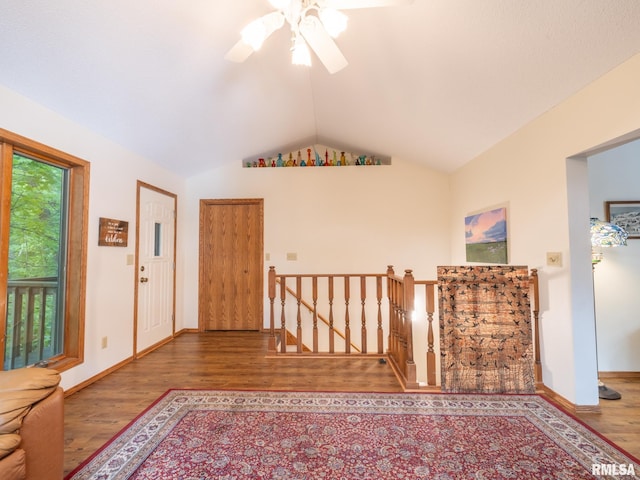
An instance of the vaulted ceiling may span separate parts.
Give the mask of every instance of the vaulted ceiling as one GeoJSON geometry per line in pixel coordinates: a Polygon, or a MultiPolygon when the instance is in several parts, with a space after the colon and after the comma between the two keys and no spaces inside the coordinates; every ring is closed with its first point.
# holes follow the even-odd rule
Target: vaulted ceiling
{"type": "Polygon", "coordinates": [[[223,55],[237,42],[242,26],[273,9],[266,0],[2,0],[0,7],[0,84],[5,86],[168,168],[186,175],[310,139],[320,139],[426,165],[445,172],[452,171],[640,51],[640,0],[416,0],[408,6],[348,10],[349,28],[336,41],[350,65],[332,76],[312,54],[312,68],[290,65],[290,32],[286,26],[267,40],[261,50],[239,65],[225,60],[223,55]]]}

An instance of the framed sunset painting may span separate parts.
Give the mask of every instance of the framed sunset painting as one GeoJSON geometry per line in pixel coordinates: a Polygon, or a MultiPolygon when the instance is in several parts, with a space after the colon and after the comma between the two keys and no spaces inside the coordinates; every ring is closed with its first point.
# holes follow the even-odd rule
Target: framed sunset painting
{"type": "Polygon", "coordinates": [[[503,207],[482,212],[465,217],[466,257],[467,262],[506,264],[508,263],[506,208],[503,207]]]}

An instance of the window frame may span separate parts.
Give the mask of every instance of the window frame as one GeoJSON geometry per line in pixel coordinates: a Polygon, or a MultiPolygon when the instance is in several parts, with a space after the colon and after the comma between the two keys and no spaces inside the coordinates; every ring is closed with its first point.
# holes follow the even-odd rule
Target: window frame
{"type": "MultiPolygon", "coordinates": [[[[10,208],[13,154],[18,153],[68,170],[68,187],[67,242],[64,325],[64,344],[62,353],[48,360],[50,367],[62,372],[84,362],[84,344],[86,289],[86,276],[88,233],[88,218],[90,163],[84,160],[27,138],[0,128],[0,316],[0,351],[5,352],[6,334],[8,267],[10,208]]],[[[0,358],[0,369],[4,370],[4,354],[0,358]]]]}

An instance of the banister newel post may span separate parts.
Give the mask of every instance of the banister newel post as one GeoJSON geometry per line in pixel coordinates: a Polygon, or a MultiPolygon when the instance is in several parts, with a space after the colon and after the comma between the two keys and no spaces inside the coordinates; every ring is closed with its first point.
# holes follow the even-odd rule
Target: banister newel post
{"type": "Polygon", "coordinates": [[[530,277],[533,290],[533,309],[535,353],[535,368],[534,372],[535,378],[535,382],[539,384],[543,383],[542,374],[542,369],[540,353],[540,343],[539,320],[539,314],[540,310],[539,303],[539,290],[538,273],[537,269],[532,269],[530,277]]]}
{"type": "Polygon", "coordinates": [[[389,321],[388,330],[388,337],[387,348],[388,352],[393,353],[393,343],[394,311],[394,307],[392,291],[392,286],[394,274],[393,266],[388,264],[387,271],[387,295],[389,308],[388,323],[389,321]]]}
{"type": "Polygon", "coordinates": [[[270,306],[270,317],[269,332],[268,351],[274,353],[276,352],[275,323],[275,316],[274,305],[276,294],[276,274],[274,266],[270,266],[268,273],[268,291],[270,306]]]}
{"type": "Polygon", "coordinates": [[[407,269],[403,280],[404,286],[404,322],[405,330],[404,334],[406,343],[406,388],[417,388],[417,374],[413,354],[413,344],[412,321],[414,306],[415,290],[415,282],[411,269],[407,269]]]}

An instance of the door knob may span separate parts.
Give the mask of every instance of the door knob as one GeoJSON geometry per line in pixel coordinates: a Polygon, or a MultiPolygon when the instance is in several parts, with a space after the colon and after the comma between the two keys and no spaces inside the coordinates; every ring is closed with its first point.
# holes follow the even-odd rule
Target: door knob
{"type": "Polygon", "coordinates": [[[140,279],[140,283],[144,283],[148,282],[148,278],[144,277],[141,277],[140,279]]]}

